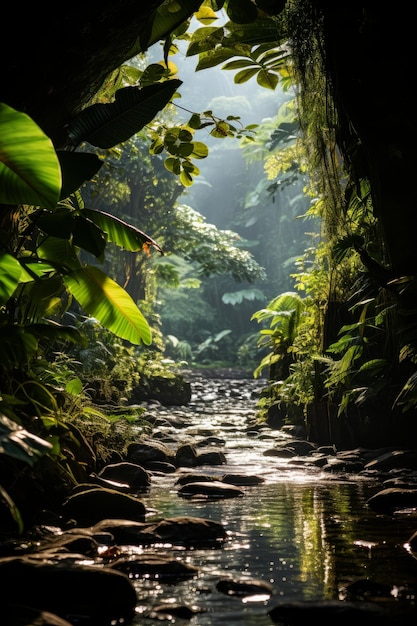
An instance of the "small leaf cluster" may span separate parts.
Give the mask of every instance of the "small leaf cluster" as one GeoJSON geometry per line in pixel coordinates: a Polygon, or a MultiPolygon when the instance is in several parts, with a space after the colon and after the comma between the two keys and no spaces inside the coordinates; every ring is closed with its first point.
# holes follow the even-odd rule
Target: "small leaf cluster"
{"type": "Polygon", "coordinates": [[[149,129],[151,138],[150,153],[156,155],[165,152],[169,155],[164,162],[165,169],[177,176],[184,187],[192,186],[195,177],[201,173],[199,169],[192,161],[204,159],[209,155],[209,150],[206,144],[194,139],[195,131],[211,127],[210,136],[222,139],[228,137],[240,139],[245,136],[249,140],[257,128],[256,124],[249,125],[242,129],[231,123],[241,119],[236,116],[229,116],[225,119],[217,118],[211,110],[201,113],[193,113],[187,123],[183,125],[166,127],[161,125],[154,129],[149,129]]]}

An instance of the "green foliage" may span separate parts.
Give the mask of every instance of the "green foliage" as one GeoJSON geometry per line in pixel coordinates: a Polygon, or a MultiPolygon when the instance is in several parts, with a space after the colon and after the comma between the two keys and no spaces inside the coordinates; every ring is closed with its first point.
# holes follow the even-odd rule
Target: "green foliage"
{"type": "Polygon", "coordinates": [[[23,203],[44,206],[48,208],[54,208],[60,197],[61,183],[61,171],[58,158],[51,141],[31,119],[28,115],[18,112],[4,103],[0,103],[0,204],[18,204],[23,203]]]}
{"type": "MultiPolygon", "coordinates": [[[[151,154],[159,155],[164,151],[169,155],[164,161],[164,165],[167,170],[179,178],[181,184],[185,187],[191,186],[194,181],[194,177],[200,174],[199,168],[194,164],[193,160],[205,159],[209,153],[207,145],[194,139],[195,131],[211,127],[210,136],[222,139],[229,137],[239,139],[243,137],[251,141],[257,125],[249,125],[244,128],[238,125],[240,120],[238,116],[229,115],[225,120],[215,116],[211,110],[202,113],[192,113],[188,123],[175,127],[171,125],[167,126],[162,124],[155,128],[148,128],[152,142],[150,148],[151,154]]],[[[178,104],[178,109],[183,109],[178,104]]]]}
{"type": "Polygon", "coordinates": [[[198,71],[220,65],[223,70],[240,70],[235,75],[234,81],[238,84],[244,83],[255,77],[260,86],[269,89],[275,89],[281,77],[283,87],[289,84],[286,79],[290,76],[288,70],[290,54],[288,48],[285,44],[286,36],[284,30],[280,33],[278,22],[268,18],[260,18],[252,4],[253,13],[246,15],[245,21],[235,21],[236,12],[232,11],[232,19],[221,27],[207,26],[194,30],[187,51],[187,56],[199,55],[199,59],[196,69],[198,71]]]}
{"type": "Polygon", "coordinates": [[[134,87],[126,87],[118,90],[115,94],[114,102],[105,104],[97,103],[85,109],[68,124],[67,129],[68,136],[73,146],[78,147],[83,140],[94,146],[104,149],[110,148],[125,141],[153,120],[157,112],[165,107],[181,84],[179,80],[173,79],[164,82],[145,86],[140,88],[134,87]]]}
{"type": "MultiPolygon", "coordinates": [[[[83,248],[102,261],[108,233],[113,241],[127,243],[130,249],[141,246],[147,250],[152,245],[160,249],[155,242],[140,231],[136,230],[108,215],[89,214],[85,220],[83,214],[72,209],[70,203],[54,206],[50,215],[45,209],[52,209],[47,203],[35,202],[42,209],[28,212],[27,217],[40,234],[36,257],[33,252],[30,261],[34,264],[39,260],[47,263],[42,277],[44,281],[53,280],[58,289],[49,295],[56,298],[64,286],[77,297],[81,305],[105,324],[111,324],[111,330],[129,341],[150,343],[150,331],[145,319],[130,297],[99,269],[82,267],[78,258],[79,248],[83,248]],[[124,299],[125,311],[121,312],[119,306],[113,307],[114,297],[124,299]],[[60,274],[63,280],[61,284],[55,280],[60,274]],[[94,223],[94,218],[101,223],[101,228],[94,223]],[[90,296],[94,289],[95,297],[90,296]]],[[[68,125],[67,130],[75,147],[84,139],[101,147],[109,147],[137,132],[168,102],[179,85],[181,81],[169,81],[164,83],[143,88],[126,88],[116,93],[115,103],[109,104],[96,104],[86,109],[68,125]]],[[[38,161],[34,162],[33,155],[43,134],[26,116],[5,107],[0,112],[0,124],[8,129],[2,147],[2,162],[8,165],[0,171],[5,178],[3,195],[10,188],[15,189],[20,179],[15,175],[22,171],[26,180],[30,182],[30,189],[42,185],[51,185],[51,176],[45,178],[44,169],[47,173],[49,163],[42,152],[38,161]],[[19,141],[18,145],[9,133],[14,123],[19,141]],[[24,169],[22,163],[25,154],[32,167],[24,169]],[[30,131],[25,144],[23,134],[28,125],[30,131]]],[[[27,258],[22,262],[18,256],[13,263],[11,254],[6,259],[9,269],[4,272],[3,300],[10,298],[19,287],[20,276],[23,272],[23,267],[28,270],[27,258]],[[18,263],[22,264],[22,272],[18,272],[18,263]]],[[[64,158],[61,162],[61,167],[65,166],[62,176],[63,182],[70,180],[80,182],[73,172],[73,163],[85,164],[86,154],[74,155],[78,160],[64,158]]],[[[19,196],[13,197],[16,203],[28,204],[32,201],[26,185],[17,186],[19,196]]],[[[51,142],[44,136],[42,147],[44,151],[49,149],[51,162],[56,156],[51,142]]],[[[58,163],[55,172],[56,201],[59,196],[61,168],[58,163]]],[[[26,254],[26,242],[23,237],[19,247],[26,254]]],[[[0,197],[3,202],[11,203],[11,196],[0,197]]],[[[88,162],[85,172],[92,173],[88,162]]]]}
{"type": "Polygon", "coordinates": [[[51,444],[23,428],[14,421],[0,413],[0,453],[9,457],[17,459],[33,467],[38,459],[51,450],[52,446],[51,444]]]}
{"type": "Polygon", "coordinates": [[[249,281],[262,280],[266,277],[264,270],[254,259],[250,252],[239,247],[245,243],[237,233],[227,230],[219,230],[214,225],[206,223],[204,216],[183,203],[176,208],[175,225],[178,240],[176,252],[182,254],[190,261],[198,264],[198,273],[203,276],[223,274],[231,274],[236,281],[248,280],[249,281]]]}
{"type": "MultiPolygon", "coordinates": [[[[0,235],[2,246],[0,280],[0,354],[4,357],[1,363],[3,427],[9,419],[2,437],[1,454],[31,465],[40,455],[59,454],[62,435],[48,435],[48,430],[58,425],[66,431],[59,417],[65,400],[80,392],[80,380],[74,376],[59,394],[54,375],[51,382],[41,382],[47,370],[36,373],[43,354],[60,341],[76,341],[82,346],[86,338],[76,328],[60,325],[57,321],[71,302],[72,295],[87,313],[96,317],[116,335],[135,344],[151,344],[150,327],[130,295],[97,266],[82,263],[79,252],[84,251],[103,263],[107,240],[131,250],[144,250],[147,254],[152,246],[162,252],[157,243],[139,230],[110,215],[87,210],[83,213],[84,207],[78,189],[89,178],[97,173],[103,163],[95,154],[55,151],[52,143],[29,117],[5,105],[0,105],[0,170],[2,214],[1,223],[13,225],[14,237],[4,228],[0,235]],[[42,427],[37,434],[28,432],[17,423],[33,412],[41,419],[42,427]],[[69,300],[68,305],[63,304],[65,291],[69,300]],[[16,205],[12,212],[9,205],[16,205]]],[[[172,97],[180,81],[169,82],[140,89],[132,87],[119,90],[112,104],[94,104],[69,123],[66,129],[75,148],[84,140],[102,148],[108,148],[138,132],[172,97]]],[[[2,498],[21,529],[22,524],[15,506],[6,489],[1,487],[2,498]]],[[[64,474],[73,474],[64,461],[61,467],[64,474]]]]}
{"type": "Polygon", "coordinates": [[[267,307],[256,312],[252,315],[252,319],[262,324],[269,321],[269,327],[261,329],[259,333],[258,347],[270,349],[269,353],[261,360],[261,362],[254,372],[254,377],[257,379],[265,368],[270,368],[282,361],[291,354],[296,336],[300,326],[305,307],[303,300],[296,292],[285,292],[268,303],[267,307]]]}

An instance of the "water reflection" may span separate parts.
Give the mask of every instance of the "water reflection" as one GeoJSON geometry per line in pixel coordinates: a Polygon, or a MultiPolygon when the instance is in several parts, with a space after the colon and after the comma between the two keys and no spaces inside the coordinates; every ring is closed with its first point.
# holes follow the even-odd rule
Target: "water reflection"
{"type": "MultiPolygon", "coordinates": [[[[315,468],[307,472],[299,467],[291,469],[287,462],[264,456],[261,452],[272,445],[269,441],[247,438],[243,427],[248,417],[248,402],[241,407],[233,398],[233,416],[224,396],[221,405],[207,417],[199,406],[195,421],[206,429],[211,425],[211,433],[226,439],[227,473],[250,473],[264,476],[265,483],[244,488],[245,496],[228,500],[186,499],[179,497],[175,483],[179,475],[154,477],[147,504],[163,517],[188,515],[211,519],[222,524],[228,532],[228,540],[221,549],[205,550],[175,550],[174,555],[199,569],[197,578],[174,586],[158,584],[153,581],[138,582],[138,595],[145,603],[178,602],[199,607],[203,611],[192,617],[192,626],[215,626],[219,624],[231,626],[271,626],[271,621],[266,611],[279,599],[296,600],[343,599],[347,584],[363,579],[388,585],[394,589],[417,581],[417,561],[408,554],[403,544],[417,528],[417,517],[411,514],[395,518],[378,515],[367,509],[365,503],[376,487],[365,480],[339,478],[324,476],[315,468]],[[273,590],[272,597],[258,596],[243,599],[224,595],[215,589],[219,579],[224,577],[256,579],[271,583],[273,590]],[[229,433],[233,423],[234,434],[229,433]]],[[[200,473],[225,474],[225,466],[214,468],[199,468],[200,473]]],[[[155,623],[139,614],[135,626],[155,623]]]]}

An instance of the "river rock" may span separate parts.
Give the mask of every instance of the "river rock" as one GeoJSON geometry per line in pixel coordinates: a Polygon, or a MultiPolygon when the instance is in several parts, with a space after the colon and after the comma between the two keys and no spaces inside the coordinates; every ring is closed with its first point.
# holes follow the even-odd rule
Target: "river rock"
{"type": "Polygon", "coordinates": [[[227,538],[227,534],[223,526],[219,523],[209,519],[194,517],[184,517],[180,516],[144,523],[127,520],[110,519],[102,520],[89,529],[94,537],[98,533],[107,532],[111,533],[116,544],[123,545],[129,545],[148,546],[159,543],[190,547],[221,547],[227,538]]]}
{"type": "Polygon", "coordinates": [[[1,616],[4,624],[8,626],[72,626],[71,623],[55,614],[48,611],[44,611],[30,607],[14,605],[9,606],[5,606],[2,603],[1,616]]]}
{"type": "Polygon", "coordinates": [[[258,595],[267,596],[271,596],[273,591],[272,585],[262,580],[248,579],[241,578],[237,579],[224,578],[218,581],[215,588],[220,592],[229,596],[245,597],[258,595]]]}
{"type": "Polygon", "coordinates": [[[268,449],[263,452],[263,456],[272,456],[282,458],[291,458],[295,456],[297,456],[296,455],[295,451],[285,446],[281,446],[283,447],[276,448],[272,448],[268,449]]]}
{"type": "Polygon", "coordinates": [[[131,489],[140,491],[148,488],[151,484],[151,478],[147,471],[141,466],[136,463],[128,462],[120,462],[106,465],[98,472],[98,476],[105,479],[115,481],[118,483],[124,483],[129,485],[131,489]]]}
{"type": "Polygon", "coordinates": [[[405,509],[413,509],[417,508],[417,488],[413,489],[395,488],[388,488],[378,492],[369,498],[366,503],[371,509],[377,512],[392,515],[394,512],[405,509]]]}
{"type": "Polygon", "coordinates": [[[365,602],[348,602],[336,600],[321,600],[315,601],[312,600],[308,601],[299,601],[281,602],[269,610],[268,614],[274,623],[283,624],[286,626],[305,626],[305,624],[320,624],[320,626],[352,626],[355,622],[359,624],[366,624],[366,626],[384,626],[388,624],[385,618],[384,611],[379,607],[371,603],[365,602]]]}
{"type": "Polygon", "coordinates": [[[227,484],[220,481],[202,481],[198,482],[187,483],[180,487],[178,491],[179,495],[184,497],[203,496],[208,496],[212,498],[227,498],[243,496],[244,492],[236,486],[227,484]]]}
{"type": "Polygon", "coordinates": [[[373,459],[366,464],[365,469],[375,469],[379,471],[388,471],[396,468],[413,469],[417,469],[417,450],[401,450],[393,449],[373,459]]]}
{"type": "Polygon", "coordinates": [[[196,450],[194,446],[190,444],[185,444],[180,446],[179,446],[175,454],[175,464],[177,468],[182,467],[196,467],[198,463],[197,462],[197,454],[196,450]]]}
{"type": "Polygon", "coordinates": [[[134,579],[150,579],[157,580],[162,583],[167,582],[171,584],[198,576],[198,568],[172,557],[166,555],[146,554],[119,558],[113,563],[109,567],[125,574],[134,579]]]}
{"type": "Polygon", "coordinates": [[[98,487],[76,493],[68,497],[62,504],[62,511],[63,517],[67,520],[73,520],[80,525],[91,525],[103,519],[108,518],[132,519],[138,521],[144,520],[146,512],[146,508],[142,501],[131,495],[121,493],[115,490],[98,487]]]}
{"type": "Polygon", "coordinates": [[[156,461],[174,464],[175,466],[175,455],[169,447],[160,442],[153,440],[148,442],[134,442],[130,444],[127,449],[126,460],[130,462],[138,464],[146,469],[150,465],[148,464],[156,461]]]}
{"type": "Polygon", "coordinates": [[[131,493],[132,489],[130,485],[126,483],[122,483],[112,480],[106,479],[92,472],[89,477],[89,483],[80,483],[73,488],[72,494],[83,491],[99,486],[104,488],[118,491],[122,493],[131,493]]]}
{"type": "Polygon", "coordinates": [[[234,474],[226,474],[222,476],[221,481],[225,483],[230,484],[237,486],[252,486],[256,485],[261,484],[265,482],[265,478],[256,475],[234,474]]]}
{"type": "Polygon", "coordinates": [[[63,558],[47,559],[43,553],[37,556],[15,557],[0,559],[0,574],[2,590],[2,615],[5,606],[21,605],[52,613],[75,625],[82,615],[85,623],[106,626],[118,623],[130,623],[134,615],[137,599],[135,588],[126,575],[107,567],[99,567],[82,564],[76,564],[63,558]]]}
{"type": "Polygon", "coordinates": [[[223,452],[219,451],[208,451],[206,452],[202,452],[196,455],[196,466],[207,465],[215,466],[220,465],[227,464],[227,459],[223,452]]]}
{"type": "Polygon", "coordinates": [[[191,547],[204,546],[221,547],[224,542],[227,538],[227,534],[223,526],[219,523],[209,519],[201,519],[197,517],[174,517],[161,520],[153,524],[149,524],[148,531],[166,543],[170,542],[174,545],[181,545],[191,547]]]}
{"type": "Polygon", "coordinates": [[[206,612],[205,610],[194,605],[188,606],[174,602],[174,603],[161,604],[156,606],[150,611],[149,615],[145,615],[145,616],[158,621],[164,620],[175,623],[175,617],[184,620],[190,620],[197,614],[206,612]]]}
{"type": "Polygon", "coordinates": [[[193,482],[210,481],[218,481],[222,480],[222,477],[218,475],[199,474],[188,473],[181,476],[176,480],[175,485],[182,485],[193,482]]]}

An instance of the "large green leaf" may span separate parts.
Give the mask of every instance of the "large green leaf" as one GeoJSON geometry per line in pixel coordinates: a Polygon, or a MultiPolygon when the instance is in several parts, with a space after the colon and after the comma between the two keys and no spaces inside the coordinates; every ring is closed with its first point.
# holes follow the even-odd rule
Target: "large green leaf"
{"type": "Polygon", "coordinates": [[[60,200],[67,198],[74,192],[79,189],[84,182],[90,180],[99,170],[102,166],[103,162],[97,155],[90,153],[72,152],[60,150],[56,152],[60,163],[62,174],[62,187],[60,200]]]}
{"type": "Polygon", "coordinates": [[[244,24],[253,22],[257,19],[258,13],[258,9],[255,5],[251,0],[229,0],[226,11],[228,15],[232,21],[238,24],[244,24]]]}
{"type": "Polygon", "coordinates": [[[137,252],[149,246],[153,247],[161,253],[163,252],[159,245],[150,237],[140,230],[124,221],[108,213],[92,209],[83,209],[80,214],[85,215],[104,231],[107,235],[109,241],[116,244],[129,251],[137,252]]]}
{"type": "Polygon", "coordinates": [[[12,457],[33,466],[38,459],[52,449],[52,445],[48,442],[27,431],[15,422],[4,415],[0,413],[0,454],[12,457]]]}
{"type": "Polygon", "coordinates": [[[191,17],[193,13],[197,11],[202,3],[202,0],[181,0],[181,2],[164,2],[154,11],[148,24],[148,28],[143,31],[141,35],[138,47],[135,51],[135,54],[146,51],[151,45],[164,39],[185,21],[191,17]]]}
{"type": "Polygon", "coordinates": [[[6,303],[13,294],[19,282],[22,271],[22,267],[16,258],[9,254],[0,252],[0,305],[6,303]]]}
{"type": "Polygon", "coordinates": [[[64,239],[72,242],[72,246],[78,247],[89,252],[102,262],[107,239],[101,228],[100,228],[91,220],[79,215],[74,211],[64,207],[58,207],[52,212],[41,209],[33,215],[33,220],[37,227],[45,234],[49,235],[54,238],[64,239]]]}
{"type": "Polygon", "coordinates": [[[150,346],[151,340],[151,332],[147,322],[129,294],[113,280],[97,267],[91,266],[85,266],[65,277],[64,281],[69,291],[88,314],[98,319],[103,326],[117,336],[134,344],[144,343],[150,346]]]}
{"type": "Polygon", "coordinates": [[[95,146],[105,149],[111,148],[125,141],[137,133],[157,115],[168,103],[182,82],[178,78],[164,82],[146,86],[141,89],[137,87],[126,87],[117,91],[115,95],[115,102],[107,104],[95,104],[85,109],[75,118],[71,121],[67,128],[68,135],[73,145],[78,146],[82,141],[86,141],[95,146]]]}
{"type": "Polygon", "coordinates": [[[49,235],[44,238],[44,239],[38,246],[37,250],[38,258],[43,260],[45,267],[48,263],[60,273],[70,269],[74,270],[80,268],[80,262],[78,258],[76,250],[70,241],[49,235]]]}
{"type": "Polygon", "coordinates": [[[51,141],[28,115],[22,113],[3,103],[0,103],[0,204],[27,204],[49,208],[54,208],[60,197],[61,185],[61,171],[57,156],[51,141]]]}

